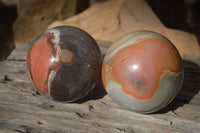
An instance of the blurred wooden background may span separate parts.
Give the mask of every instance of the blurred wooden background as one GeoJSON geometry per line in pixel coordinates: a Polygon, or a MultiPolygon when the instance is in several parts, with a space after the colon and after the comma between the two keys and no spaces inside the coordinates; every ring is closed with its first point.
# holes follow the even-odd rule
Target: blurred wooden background
{"type": "Polygon", "coordinates": [[[200,0],[178,0],[174,1],[162,0],[164,1],[156,0],[80,0],[60,0],[56,1],[52,0],[0,0],[1,19],[0,24],[0,60],[5,60],[12,50],[22,44],[28,41],[36,35],[44,31],[48,28],[60,25],[73,25],[81,28],[85,30],[89,33],[96,39],[107,41],[113,41],[125,34],[137,30],[150,30],[158,32],[168,37],[177,47],[182,55],[192,55],[199,56],[200,51],[198,39],[200,39],[200,0]]]}

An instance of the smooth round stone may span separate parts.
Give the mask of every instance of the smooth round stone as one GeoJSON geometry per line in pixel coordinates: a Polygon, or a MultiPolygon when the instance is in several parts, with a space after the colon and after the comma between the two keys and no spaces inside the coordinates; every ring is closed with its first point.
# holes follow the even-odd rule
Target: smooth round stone
{"type": "Polygon", "coordinates": [[[95,86],[97,82],[100,77],[102,61],[101,53],[99,48],[97,44],[93,38],[89,34],[82,30],[78,28],[70,26],[60,26],[48,30],[42,33],[35,38],[29,51],[27,57],[27,69],[31,80],[34,86],[38,92],[52,99],[60,101],[72,102],[82,98],[86,96],[95,86]]]}
{"type": "Polygon", "coordinates": [[[122,107],[127,109],[131,111],[143,113],[151,113],[159,110],[163,108],[167,105],[176,97],[180,90],[182,86],[183,78],[184,73],[182,60],[179,53],[173,44],[165,37],[161,35],[154,32],[148,31],[137,31],[128,34],[122,37],[118,40],[112,44],[112,45],[108,50],[103,62],[102,73],[102,77],[104,86],[109,96],[118,104],[122,107]]]}

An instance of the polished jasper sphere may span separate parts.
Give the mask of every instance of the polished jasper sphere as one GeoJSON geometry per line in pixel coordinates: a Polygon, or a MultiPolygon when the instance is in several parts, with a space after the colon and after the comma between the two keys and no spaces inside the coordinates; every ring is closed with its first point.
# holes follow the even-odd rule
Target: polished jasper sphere
{"type": "Polygon", "coordinates": [[[95,86],[97,82],[100,77],[102,61],[101,53],[99,48],[97,44],[93,38],[88,34],[84,31],[78,28],[70,26],[60,26],[48,30],[42,33],[31,42],[33,42],[27,56],[27,67],[30,78],[34,86],[38,92],[51,98],[55,100],[70,102],[80,99],[87,95],[95,86]]]}
{"type": "Polygon", "coordinates": [[[146,113],[151,113],[157,111],[161,109],[171,102],[177,95],[181,88],[183,79],[183,65],[182,60],[179,53],[175,47],[168,39],[161,35],[154,32],[148,31],[137,31],[128,34],[124,36],[115,42],[113,44],[108,50],[103,62],[102,75],[103,83],[109,96],[118,104],[123,107],[127,109],[135,112],[146,113]]]}

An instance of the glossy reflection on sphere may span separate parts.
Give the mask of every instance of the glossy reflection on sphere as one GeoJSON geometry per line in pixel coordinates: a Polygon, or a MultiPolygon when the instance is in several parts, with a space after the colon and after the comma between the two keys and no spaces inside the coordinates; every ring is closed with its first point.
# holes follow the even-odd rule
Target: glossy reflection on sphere
{"type": "Polygon", "coordinates": [[[157,111],[161,109],[171,102],[176,96],[180,90],[182,85],[183,79],[183,67],[182,60],[179,53],[175,47],[168,39],[161,35],[154,32],[148,31],[138,31],[127,34],[112,44],[112,45],[108,50],[103,62],[102,75],[103,83],[109,96],[117,103],[121,106],[127,109],[135,112],[146,113],[151,113],[157,111]]]}
{"type": "Polygon", "coordinates": [[[100,49],[94,39],[88,34],[84,31],[78,28],[70,26],[60,26],[48,30],[35,37],[32,44],[27,56],[27,69],[31,80],[33,84],[38,92],[51,98],[55,100],[70,102],[80,99],[87,95],[95,86],[97,82],[100,77],[101,67],[102,61],[100,49]]]}

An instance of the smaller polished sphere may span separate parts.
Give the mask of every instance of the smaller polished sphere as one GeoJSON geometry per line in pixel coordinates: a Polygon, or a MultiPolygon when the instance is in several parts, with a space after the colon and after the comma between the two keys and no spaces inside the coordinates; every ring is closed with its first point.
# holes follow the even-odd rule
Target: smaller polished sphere
{"type": "Polygon", "coordinates": [[[183,78],[183,65],[182,60],[179,53],[173,44],[165,37],[161,35],[154,32],[148,31],[138,31],[127,34],[112,44],[112,45],[108,50],[106,54],[103,62],[102,73],[102,77],[104,86],[109,96],[118,104],[123,107],[127,109],[135,112],[146,113],[151,113],[159,110],[163,108],[167,105],[176,97],[180,90],[182,86],[183,78]]]}
{"type": "Polygon", "coordinates": [[[82,30],[78,28],[70,26],[60,26],[48,30],[36,36],[32,41],[31,47],[28,53],[27,58],[27,69],[31,80],[34,86],[38,92],[52,99],[60,101],[72,102],[82,98],[86,96],[95,86],[100,77],[102,61],[101,53],[99,48],[97,44],[93,38],[89,34],[82,30]]]}

